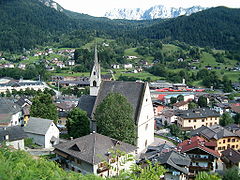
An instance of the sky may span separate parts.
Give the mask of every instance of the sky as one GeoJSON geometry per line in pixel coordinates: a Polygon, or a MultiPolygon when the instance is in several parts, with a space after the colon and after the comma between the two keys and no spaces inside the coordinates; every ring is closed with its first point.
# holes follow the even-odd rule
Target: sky
{"type": "Polygon", "coordinates": [[[157,5],[163,5],[171,7],[191,7],[195,5],[199,5],[204,7],[208,7],[225,6],[233,8],[240,8],[240,0],[54,0],[54,1],[59,3],[62,7],[69,10],[94,16],[102,16],[108,11],[115,8],[142,8],[146,9],[152,6],[157,5]]]}

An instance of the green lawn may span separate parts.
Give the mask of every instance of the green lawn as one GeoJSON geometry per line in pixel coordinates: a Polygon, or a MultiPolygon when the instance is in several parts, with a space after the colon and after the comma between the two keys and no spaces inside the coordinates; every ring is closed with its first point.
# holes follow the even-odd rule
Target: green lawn
{"type": "Polygon", "coordinates": [[[233,82],[239,82],[240,74],[240,72],[238,71],[227,71],[223,73],[225,74],[223,75],[226,75],[229,79],[230,80],[233,82]]]}
{"type": "Polygon", "coordinates": [[[174,52],[179,50],[181,49],[177,46],[170,44],[163,44],[163,50],[162,48],[163,53],[168,52],[174,52]]]}
{"type": "Polygon", "coordinates": [[[95,38],[94,40],[86,44],[81,48],[86,49],[91,49],[94,45],[95,47],[96,42],[97,44],[105,42],[108,43],[115,41],[116,40],[107,39],[99,38],[95,38]]]}
{"type": "Polygon", "coordinates": [[[152,81],[155,81],[161,79],[161,77],[155,76],[147,72],[133,73],[126,73],[122,72],[118,72],[114,75],[116,79],[121,75],[124,76],[130,77],[134,77],[139,78],[144,80],[148,78],[148,77],[151,78],[152,81]]]}
{"type": "Polygon", "coordinates": [[[137,48],[129,48],[131,49],[127,49],[124,51],[124,55],[127,56],[136,56],[140,57],[140,56],[136,51],[137,48]]]}

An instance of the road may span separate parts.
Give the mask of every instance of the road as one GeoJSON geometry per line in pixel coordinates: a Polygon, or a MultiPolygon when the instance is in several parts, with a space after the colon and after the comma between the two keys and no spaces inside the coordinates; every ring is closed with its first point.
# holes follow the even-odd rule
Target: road
{"type": "Polygon", "coordinates": [[[172,142],[158,137],[154,137],[154,143],[151,144],[151,146],[156,146],[166,143],[170,146],[175,146],[172,142]]]}

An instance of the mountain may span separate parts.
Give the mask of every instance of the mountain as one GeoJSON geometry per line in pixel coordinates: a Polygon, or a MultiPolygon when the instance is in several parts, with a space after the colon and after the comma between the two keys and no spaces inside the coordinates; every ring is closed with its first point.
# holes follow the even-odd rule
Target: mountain
{"type": "Polygon", "coordinates": [[[170,19],[156,23],[149,27],[138,30],[135,34],[136,39],[140,34],[146,38],[155,39],[168,40],[166,41],[176,40],[190,44],[205,47],[203,46],[208,46],[213,48],[235,50],[240,50],[240,9],[234,9],[223,7],[215,7],[217,8],[212,8],[193,14],[189,16],[182,16],[174,19],[170,19]]]}
{"type": "Polygon", "coordinates": [[[64,11],[64,8],[54,1],[50,0],[38,0],[48,7],[54,8],[56,10],[61,12],[64,11]]]}
{"type": "Polygon", "coordinates": [[[199,6],[195,6],[188,8],[183,8],[181,7],[177,8],[171,7],[167,7],[162,5],[158,5],[156,6],[151,7],[148,9],[140,9],[142,8],[129,9],[123,8],[125,9],[114,9],[109,11],[105,13],[104,17],[106,17],[112,19],[119,19],[138,20],[147,20],[160,18],[164,19],[169,18],[174,18],[179,16],[184,15],[188,16],[194,13],[207,9],[208,8],[206,8],[199,6]]]}

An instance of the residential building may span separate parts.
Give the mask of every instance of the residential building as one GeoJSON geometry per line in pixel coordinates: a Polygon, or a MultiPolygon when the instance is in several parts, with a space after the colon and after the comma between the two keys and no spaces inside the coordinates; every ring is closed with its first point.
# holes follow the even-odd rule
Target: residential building
{"type": "Polygon", "coordinates": [[[164,106],[161,102],[157,101],[153,101],[154,114],[155,116],[159,116],[162,112],[166,106],[164,106]]]}
{"type": "Polygon", "coordinates": [[[189,101],[180,101],[178,102],[173,104],[173,109],[176,110],[188,110],[189,101]]]}
{"type": "Polygon", "coordinates": [[[121,156],[118,152],[123,152],[127,155],[135,156],[137,147],[111,138],[97,133],[93,133],[70,141],[56,145],[54,151],[57,155],[58,161],[64,169],[70,170],[83,173],[83,174],[92,173],[96,175],[105,177],[117,175],[121,170],[129,170],[130,166],[136,162],[133,160],[128,162],[124,162],[124,158],[127,156],[121,156]]]}
{"type": "Polygon", "coordinates": [[[21,107],[16,104],[11,100],[6,98],[0,98],[0,127],[12,126],[21,125],[22,123],[22,112],[21,107]]]}
{"type": "Polygon", "coordinates": [[[219,125],[214,125],[210,127],[203,126],[191,132],[191,136],[200,136],[204,138],[209,141],[215,141],[217,144],[217,150],[220,152],[225,150],[229,148],[231,148],[235,150],[239,150],[240,148],[240,137],[236,134],[219,125]]]}
{"type": "Polygon", "coordinates": [[[124,69],[132,69],[133,67],[133,65],[131,64],[125,64],[123,65],[124,69]]]}
{"type": "Polygon", "coordinates": [[[59,142],[59,131],[55,124],[54,124],[53,120],[39,118],[31,117],[30,118],[27,124],[24,128],[24,130],[29,138],[32,138],[35,143],[44,147],[45,148],[50,148],[54,145],[58,144],[59,142]]]}
{"type": "Polygon", "coordinates": [[[12,127],[8,127],[0,128],[0,146],[4,141],[8,147],[9,145],[15,149],[22,150],[24,150],[24,139],[28,137],[27,136],[25,132],[23,131],[22,127],[18,126],[14,126],[12,127]]]}
{"type": "Polygon", "coordinates": [[[217,161],[220,156],[220,155],[217,150],[215,150],[217,143],[213,141],[209,142],[203,138],[199,137],[200,136],[196,136],[184,141],[178,145],[178,150],[183,153],[186,153],[191,159],[191,164],[189,168],[190,173],[189,176],[191,178],[195,177],[197,173],[198,173],[202,171],[207,171],[214,172],[217,168],[217,161]]]}
{"type": "Polygon", "coordinates": [[[167,110],[163,110],[159,117],[160,117],[160,118],[162,121],[162,125],[168,124],[167,125],[175,124],[177,121],[178,117],[175,115],[177,114],[174,110],[170,109],[165,109],[167,110]]]}
{"type": "Polygon", "coordinates": [[[229,148],[226,150],[221,152],[222,156],[221,155],[221,159],[224,163],[226,168],[230,168],[235,166],[239,168],[240,170],[240,151],[237,151],[231,148],[229,148]]]}
{"type": "Polygon", "coordinates": [[[80,109],[87,110],[88,114],[91,114],[90,119],[91,117],[91,130],[96,132],[97,129],[96,124],[97,124],[94,115],[96,108],[103,100],[108,94],[113,93],[119,93],[124,96],[133,107],[133,118],[136,126],[137,136],[136,143],[137,141],[138,152],[145,150],[147,146],[154,142],[154,114],[152,102],[149,88],[148,83],[136,82],[111,81],[101,81],[100,66],[98,62],[97,51],[95,48],[95,64],[94,64],[90,79],[90,96],[84,96],[84,98],[80,98],[78,106],[80,109]]]}
{"type": "Polygon", "coordinates": [[[182,128],[189,128],[196,129],[203,126],[207,126],[209,127],[216,124],[220,124],[219,123],[220,114],[217,112],[208,108],[201,108],[199,109],[192,109],[184,111],[180,111],[177,115],[178,117],[177,124],[182,128]]]}

